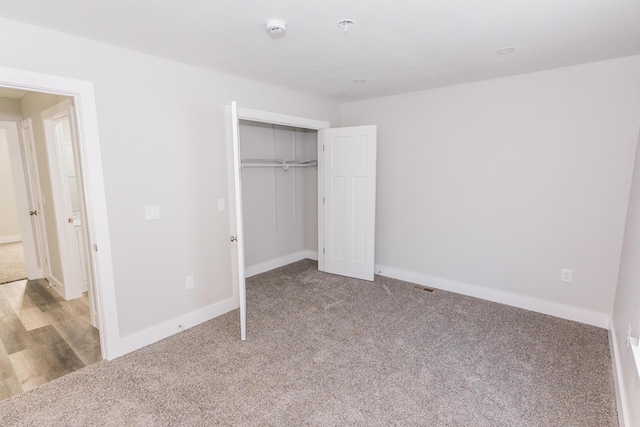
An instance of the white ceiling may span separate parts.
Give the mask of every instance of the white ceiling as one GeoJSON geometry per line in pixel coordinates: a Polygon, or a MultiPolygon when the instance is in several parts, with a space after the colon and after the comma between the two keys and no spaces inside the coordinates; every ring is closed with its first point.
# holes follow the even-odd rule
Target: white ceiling
{"type": "Polygon", "coordinates": [[[297,0],[0,0],[0,15],[9,18],[74,34],[166,58],[245,77],[278,86],[347,101],[414,91],[631,55],[640,54],[640,0],[297,0]],[[281,39],[270,39],[265,30],[265,23],[271,17],[287,21],[288,33],[281,39]],[[356,21],[346,35],[336,22],[346,18],[356,21]],[[497,55],[496,50],[511,46],[517,50],[509,55],[497,55]],[[353,79],[366,79],[366,84],[355,84],[353,79]]]}

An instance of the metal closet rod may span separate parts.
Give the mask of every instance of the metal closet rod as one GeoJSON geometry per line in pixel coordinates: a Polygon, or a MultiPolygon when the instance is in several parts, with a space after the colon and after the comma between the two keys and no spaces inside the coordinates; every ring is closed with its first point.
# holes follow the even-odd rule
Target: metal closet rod
{"type": "Polygon", "coordinates": [[[317,167],[317,160],[301,160],[279,159],[242,159],[241,164],[243,168],[247,167],[251,168],[270,167],[281,167],[285,170],[291,167],[317,167]]]}

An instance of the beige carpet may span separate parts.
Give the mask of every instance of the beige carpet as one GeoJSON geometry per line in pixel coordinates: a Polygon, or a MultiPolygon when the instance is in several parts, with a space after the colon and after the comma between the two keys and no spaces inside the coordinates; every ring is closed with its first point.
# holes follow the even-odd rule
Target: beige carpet
{"type": "Polygon", "coordinates": [[[27,275],[26,267],[22,242],[14,242],[12,243],[0,244],[0,284],[26,279],[27,275]]]}
{"type": "Polygon", "coordinates": [[[374,283],[320,273],[315,262],[304,261],[248,279],[248,341],[239,342],[239,318],[237,310],[110,362],[99,362],[0,403],[3,426],[347,426],[499,427],[611,427],[618,426],[607,330],[443,291],[427,292],[414,289],[411,284],[376,276],[374,283]]]}

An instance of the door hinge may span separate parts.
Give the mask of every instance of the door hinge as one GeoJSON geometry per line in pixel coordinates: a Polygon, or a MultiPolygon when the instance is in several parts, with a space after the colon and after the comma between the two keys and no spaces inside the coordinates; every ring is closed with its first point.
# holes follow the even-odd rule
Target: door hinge
{"type": "Polygon", "coordinates": [[[323,248],[323,254],[325,254],[325,248],[323,248]]]}
{"type": "Polygon", "coordinates": [[[95,252],[99,251],[98,250],[97,244],[94,244],[93,247],[95,252]]]}
{"type": "Polygon", "coordinates": [[[324,153],[325,150],[325,145],[323,143],[322,149],[324,153]]]}
{"type": "Polygon", "coordinates": [[[325,204],[325,200],[324,196],[322,200],[323,204],[325,204]]]}

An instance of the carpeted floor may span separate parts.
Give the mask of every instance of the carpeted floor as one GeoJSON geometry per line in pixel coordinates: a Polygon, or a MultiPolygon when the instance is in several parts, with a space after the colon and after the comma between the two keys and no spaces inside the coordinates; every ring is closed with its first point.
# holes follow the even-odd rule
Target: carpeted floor
{"type": "Polygon", "coordinates": [[[22,241],[10,243],[0,244],[0,284],[12,282],[25,279],[27,278],[27,274],[22,241]]]}
{"type": "Polygon", "coordinates": [[[116,360],[95,364],[0,403],[3,425],[216,426],[555,426],[595,427],[618,426],[607,331],[511,307],[437,290],[432,293],[413,289],[413,285],[381,277],[372,283],[320,273],[313,261],[304,261],[248,279],[248,340],[240,343],[237,310],[116,360]]]}

